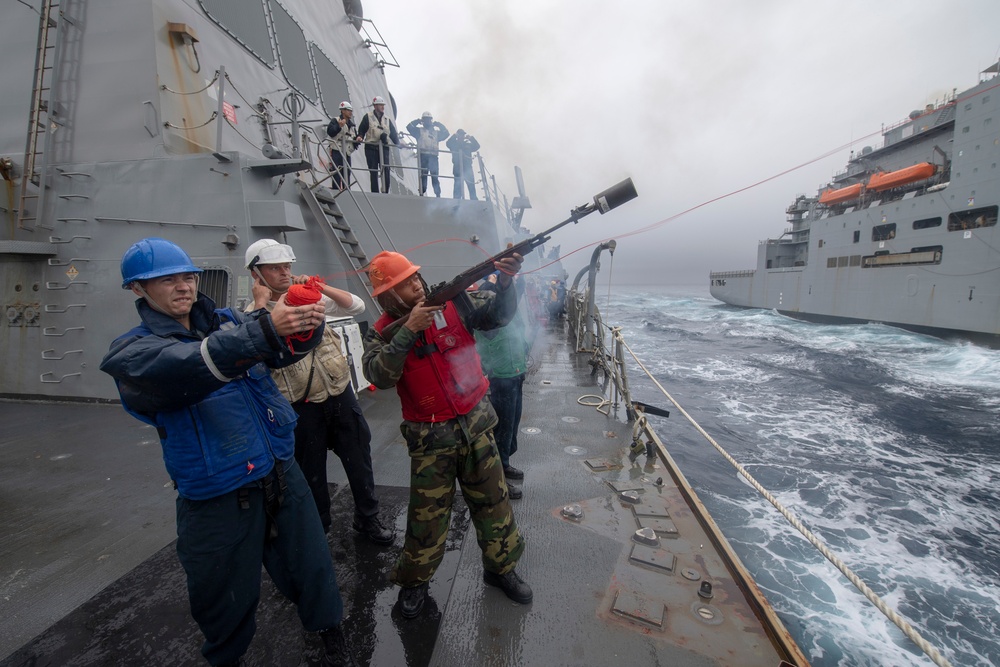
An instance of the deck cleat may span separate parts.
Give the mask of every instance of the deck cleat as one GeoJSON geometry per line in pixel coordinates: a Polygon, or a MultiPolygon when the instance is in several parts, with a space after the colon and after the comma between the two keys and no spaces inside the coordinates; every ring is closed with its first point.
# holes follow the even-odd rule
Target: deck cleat
{"type": "Polygon", "coordinates": [[[637,504],[641,502],[641,500],[638,492],[634,490],[627,490],[629,491],[624,491],[619,494],[619,499],[627,503],[633,504],[637,504]]]}
{"type": "Polygon", "coordinates": [[[651,528],[647,527],[635,531],[632,538],[636,543],[652,546],[659,546],[659,539],[655,531],[651,528]]]}
{"type": "Polygon", "coordinates": [[[584,515],[582,507],[578,504],[571,504],[563,507],[560,514],[565,518],[574,521],[581,521],[584,515]]]}

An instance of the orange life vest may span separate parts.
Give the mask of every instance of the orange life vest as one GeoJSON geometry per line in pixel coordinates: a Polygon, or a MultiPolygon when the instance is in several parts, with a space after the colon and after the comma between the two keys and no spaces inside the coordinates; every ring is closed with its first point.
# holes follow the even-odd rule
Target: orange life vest
{"type": "MultiPolygon", "coordinates": [[[[401,402],[404,419],[417,422],[442,422],[470,412],[486,394],[489,388],[489,381],[483,373],[474,338],[466,328],[453,304],[448,301],[443,311],[445,326],[439,329],[434,323],[428,328],[407,355],[401,377],[396,387],[401,402]]],[[[379,334],[394,319],[385,312],[374,325],[379,334]]]]}

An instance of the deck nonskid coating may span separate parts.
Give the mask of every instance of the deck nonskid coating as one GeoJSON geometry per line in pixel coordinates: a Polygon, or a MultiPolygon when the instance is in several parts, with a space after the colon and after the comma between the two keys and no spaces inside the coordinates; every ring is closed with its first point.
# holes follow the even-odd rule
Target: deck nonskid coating
{"type": "MultiPolygon", "coordinates": [[[[699,527],[673,487],[651,485],[656,478],[670,479],[660,462],[628,459],[631,426],[579,402],[582,396],[602,393],[585,354],[576,354],[560,330],[542,331],[531,354],[536,363],[525,385],[524,412],[514,464],[525,470],[524,499],[513,502],[514,512],[528,545],[517,570],[535,590],[531,605],[517,605],[483,582],[480,552],[463,508],[457,512],[449,554],[432,584],[427,619],[405,622],[394,608],[396,590],[385,579],[402,541],[410,463],[398,428],[400,413],[395,391],[360,392],[359,399],[372,428],[375,477],[384,496],[383,515],[397,530],[396,544],[387,551],[374,550],[349,530],[350,499],[339,459],[330,455],[330,480],[338,486],[334,505],[342,510],[331,544],[346,605],[345,630],[362,665],[577,665],[629,663],[639,665],[779,664],[779,659],[733,584],[728,584],[717,555],[704,538],[699,527]],[[669,505],[683,537],[660,541],[678,557],[678,567],[695,567],[718,584],[713,605],[724,611],[724,624],[699,624],[694,615],[697,585],[677,575],[656,575],[628,564],[635,518],[608,482],[641,484],[644,498],[669,505]],[[650,607],[667,604],[661,629],[612,613],[615,596],[623,590],[650,607]],[[578,524],[561,518],[561,507],[580,502],[587,514],[578,524]],[[621,468],[595,472],[585,462],[600,459],[621,463],[621,468]]],[[[0,494],[5,510],[0,523],[7,538],[0,552],[2,666],[34,664],[60,634],[74,637],[115,664],[138,664],[136,646],[144,647],[146,658],[164,655],[164,646],[174,645],[174,664],[197,664],[200,639],[187,617],[182,587],[171,600],[135,612],[148,614],[153,626],[169,606],[179,629],[138,635],[142,620],[118,643],[98,627],[80,640],[76,627],[88,623],[77,610],[93,609],[95,595],[137,566],[151,578],[180,576],[172,553],[174,492],[169,487],[153,430],[128,417],[118,406],[0,403],[0,416],[10,426],[0,441],[7,464],[0,472],[0,494]]],[[[300,633],[292,607],[268,592],[259,611],[260,627],[251,654],[267,662],[293,665],[317,657],[316,643],[300,633]]]]}

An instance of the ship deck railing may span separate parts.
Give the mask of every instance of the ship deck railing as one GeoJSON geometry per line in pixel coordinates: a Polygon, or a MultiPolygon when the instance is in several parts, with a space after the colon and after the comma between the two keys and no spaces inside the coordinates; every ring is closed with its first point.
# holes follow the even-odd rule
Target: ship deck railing
{"type": "Polygon", "coordinates": [[[738,271],[733,271],[711,272],[709,276],[711,280],[719,279],[738,278],[753,277],[757,271],[754,270],[742,270],[738,271]]]}

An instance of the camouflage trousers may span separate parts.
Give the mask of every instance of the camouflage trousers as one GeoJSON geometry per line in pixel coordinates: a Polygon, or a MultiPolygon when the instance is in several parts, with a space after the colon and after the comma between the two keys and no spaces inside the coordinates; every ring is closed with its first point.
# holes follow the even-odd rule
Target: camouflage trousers
{"type": "Polygon", "coordinates": [[[506,483],[491,430],[471,439],[457,420],[434,424],[422,424],[421,430],[402,428],[407,440],[411,465],[410,495],[405,540],[403,550],[389,577],[392,582],[403,587],[412,587],[429,581],[443,559],[455,493],[455,481],[459,481],[474,525],[484,568],[489,571],[502,574],[514,569],[525,547],[511,511],[506,483]]]}

